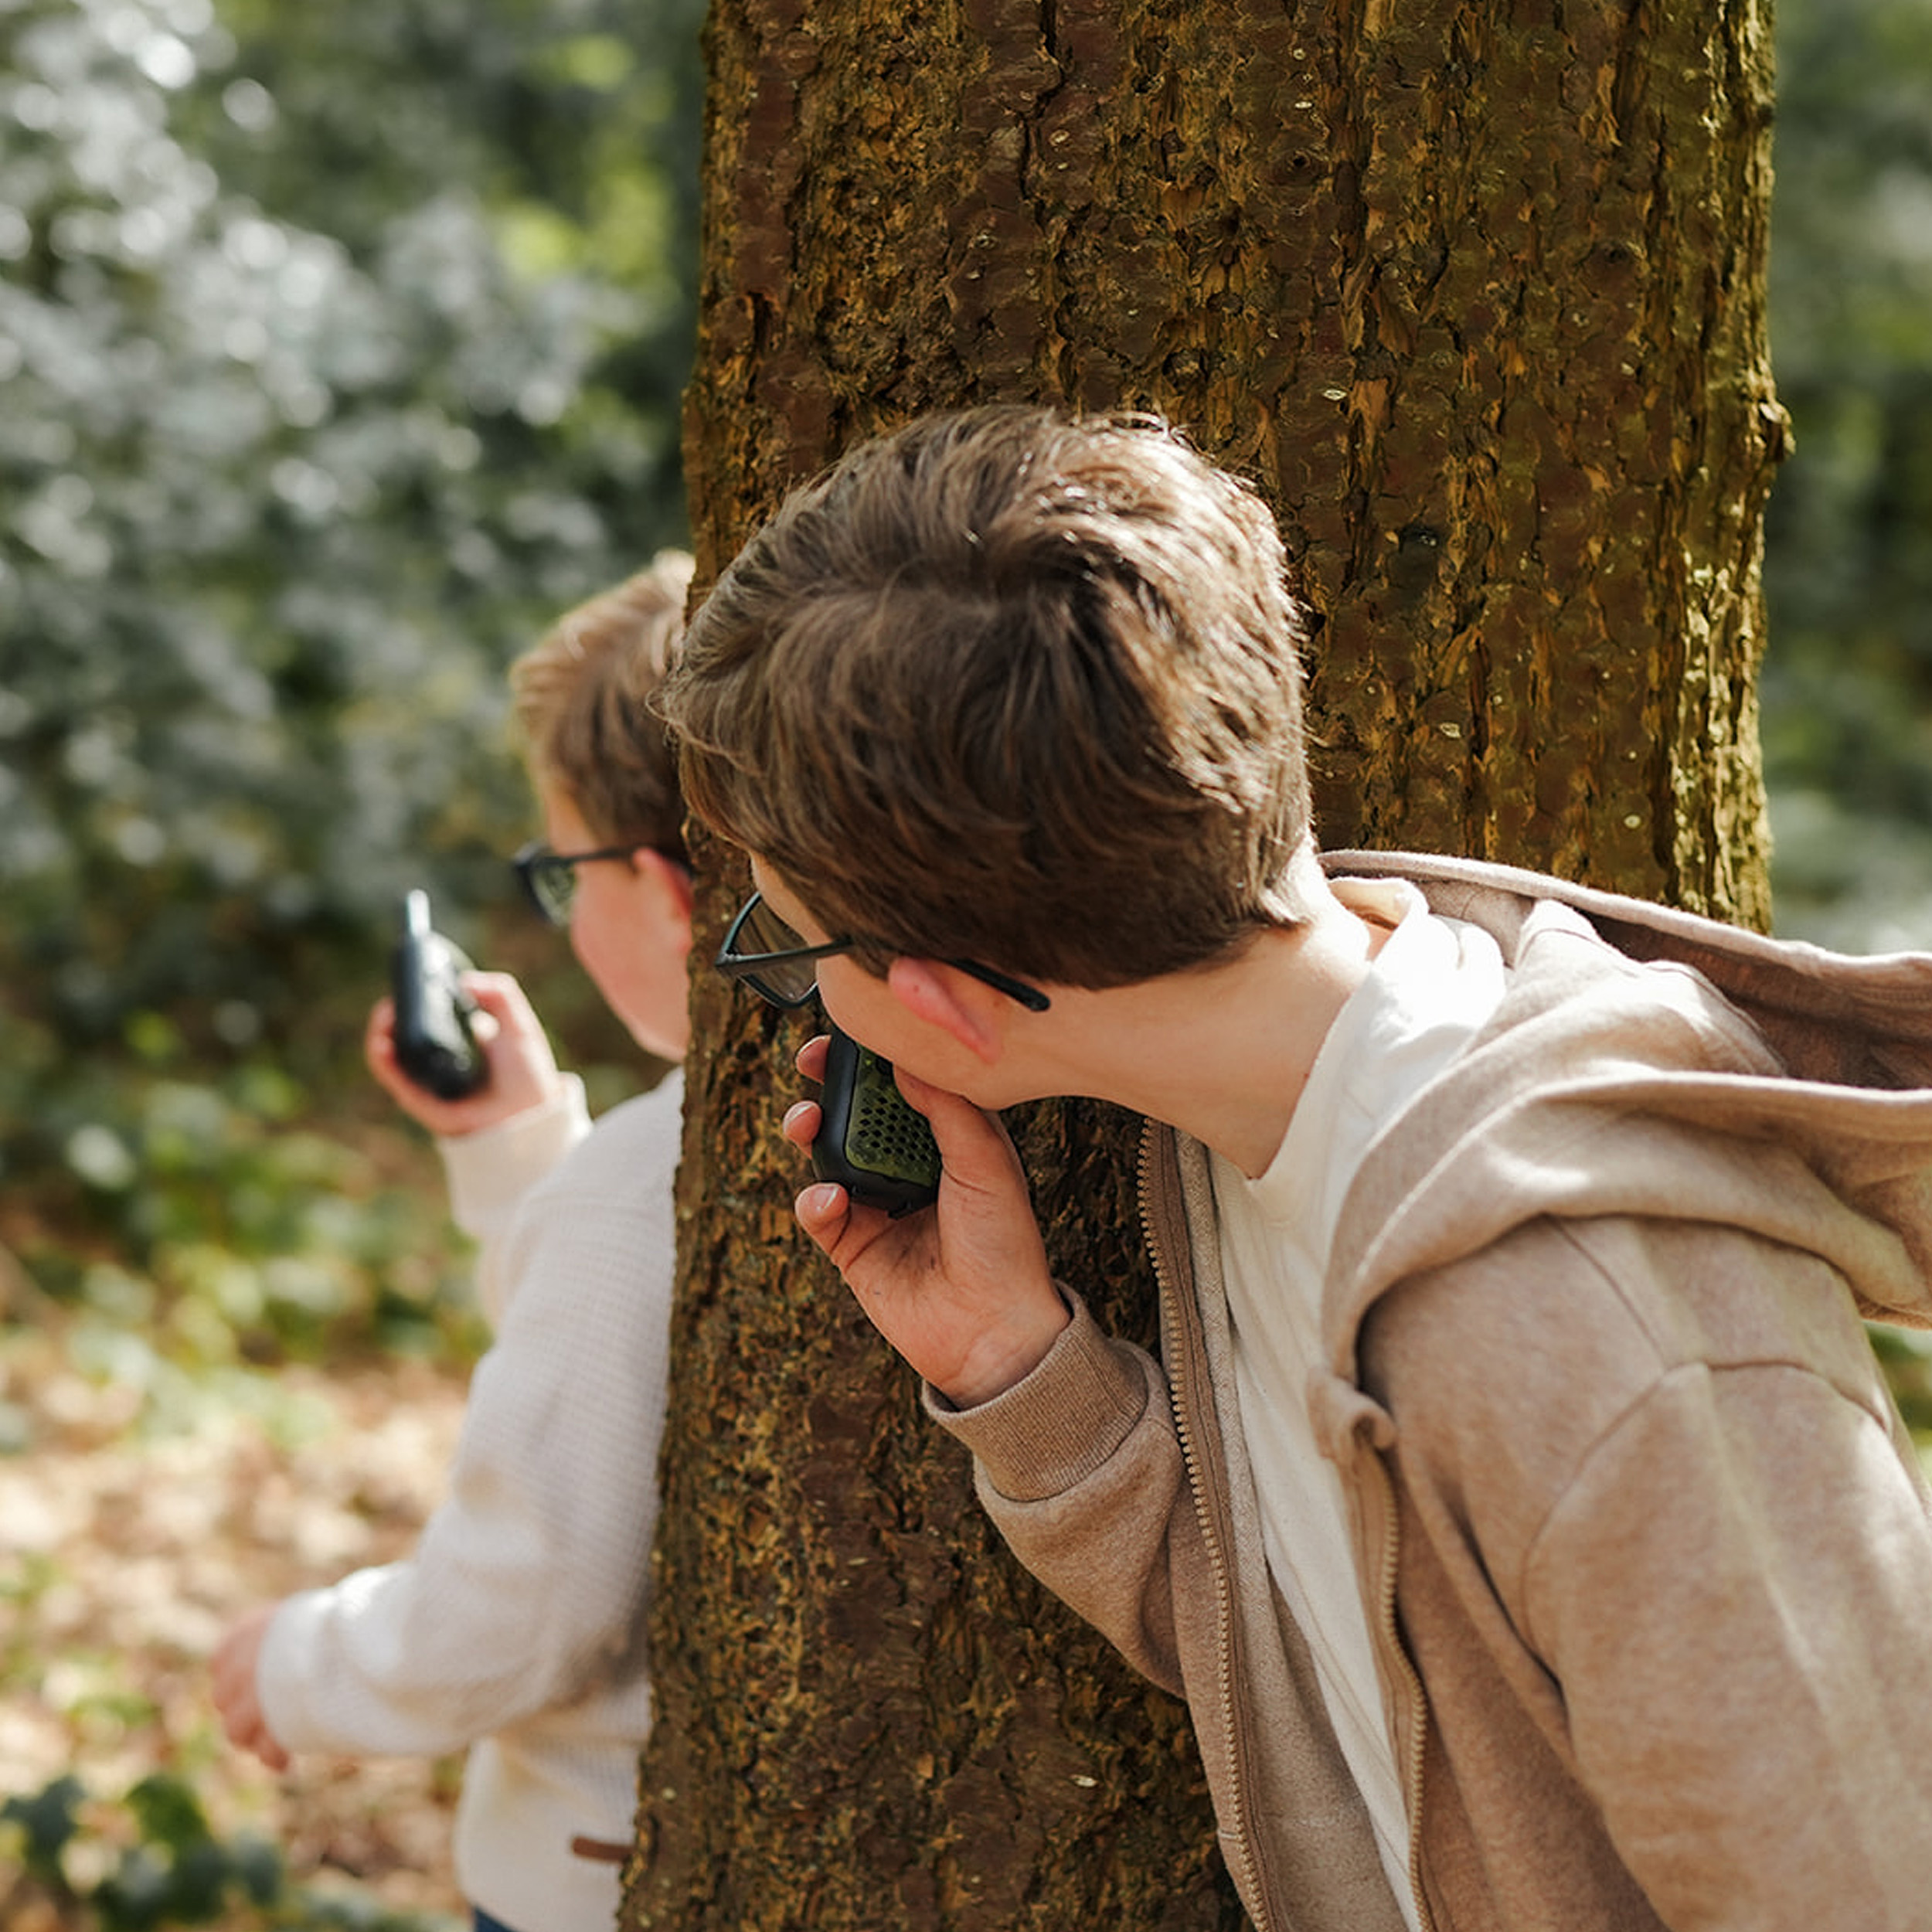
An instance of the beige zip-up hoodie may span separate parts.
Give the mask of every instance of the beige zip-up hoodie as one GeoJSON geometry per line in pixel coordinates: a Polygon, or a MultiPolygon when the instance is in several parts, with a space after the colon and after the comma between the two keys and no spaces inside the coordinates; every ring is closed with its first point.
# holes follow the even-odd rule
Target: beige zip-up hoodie
{"type": "MultiPolygon", "coordinates": [[[[1439,911],[1485,927],[1512,970],[1496,1018],[1372,1147],[1342,1213],[1323,1307],[1328,1366],[1308,1392],[1318,1438],[1342,1471],[1396,1757],[1406,1778],[1417,1913],[1434,1932],[1932,1927],[1932,1522],[1925,1485],[1859,1317],[1932,1324],[1932,959],[1848,960],[1507,869],[1405,855],[1338,855],[1331,872],[1409,878],[1439,911]]],[[[928,1407],[975,1451],[981,1498],[1022,1560],[1152,1677],[1189,1698],[1231,1872],[1263,1932],[1397,1932],[1401,1920],[1322,1708],[1303,1640],[1271,1585],[1237,1416],[1206,1151],[1150,1127],[1143,1166],[1143,1208],[1163,1287],[1163,1363],[1104,1336],[1084,1307],[1028,1380],[972,1411],[928,1407]]]]}

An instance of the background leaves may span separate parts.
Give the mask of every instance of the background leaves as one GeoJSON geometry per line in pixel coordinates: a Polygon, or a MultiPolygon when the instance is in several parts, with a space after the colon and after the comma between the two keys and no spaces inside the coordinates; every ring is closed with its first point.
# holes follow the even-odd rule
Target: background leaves
{"type": "Polygon", "coordinates": [[[94,1215],[146,1177],[158,1107],[222,1177],[223,1140],[272,1067],[310,1104],[361,1077],[355,1048],[403,888],[430,883],[444,922],[482,956],[481,914],[505,899],[499,858],[528,828],[527,794],[503,737],[502,668],[560,612],[682,534],[676,420],[692,313],[698,0],[501,0],[490,6],[367,0],[293,10],[249,0],[9,0],[0,7],[0,368],[8,403],[0,462],[0,1189],[36,1188],[35,1228],[11,1238],[38,1250],[49,1209],[94,1215]],[[200,1087],[208,1103],[186,1128],[179,1097],[147,1093],[159,1077],[200,1087]]]}
{"type": "Polygon", "coordinates": [[[1771,645],[1764,672],[1765,743],[1779,852],[1775,873],[1780,928],[1865,950],[1932,944],[1932,5],[1927,0],[1781,0],[1771,299],[1772,344],[1778,388],[1796,425],[1796,450],[1770,503],[1766,541],[1771,645]]]}

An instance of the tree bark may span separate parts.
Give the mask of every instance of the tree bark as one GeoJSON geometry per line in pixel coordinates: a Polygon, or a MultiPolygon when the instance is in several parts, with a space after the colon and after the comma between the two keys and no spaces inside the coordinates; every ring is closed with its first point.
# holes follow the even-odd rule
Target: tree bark
{"type": "MultiPolygon", "coordinates": [[[[1754,702],[1760,511],[1785,435],[1767,369],[1763,294],[1770,77],[1768,15],[1747,0],[1373,0],[953,4],[912,12],[876,0],[716,0],[709,26],[702,335],[687,410],[686,461],[701,586],[794,484],[855,440],[928,409],[1014,397],[1162,410],[1270,498],[1318,624],[1308,665],[1323,842],[1451,849],[1536,866],[1762,925],[1769,910],[1754,702]]],[[[799,1032],[699,970],[681,1202],[683,1257],[653,1640],[659,1698],[625,1909],[633,1927],[1217,1927],[1239,1923],[1179,1707],[1140,1682],[1014,1566],[983,1524],[959,1454],[921,1424],[913,1386],[791,1224],[798,1165],[777,1134],[799,1032]]],[[[1056,1262],[1122,1333],[1150,1338],[1152,1295],[1132,1197],[1132,1124],[1086,1103],[1024,1110],[1019,1137],[1056,1262]]],[[[705,849],[696,958],[707,961],[744,881],[736,855],[705,849]]]]}

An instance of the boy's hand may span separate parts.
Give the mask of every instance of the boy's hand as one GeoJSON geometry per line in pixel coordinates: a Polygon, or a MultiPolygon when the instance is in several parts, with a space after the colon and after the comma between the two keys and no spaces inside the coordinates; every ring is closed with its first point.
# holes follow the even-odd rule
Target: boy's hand
{"type": "Polygon", "coordinates": [[[287,1770],[291,1757],[270,1732],[260,1702],[257,1680],[257,1663],[267,1630],[277,1606],[270,1603],[249,1612],[232,1625],[218,1645],[211,1663],[213,1699],[230,1743],[251,1752],[273,1771],[287,1770]]]}
{"type": "MultiPolygon", "coordinates": [[[[801,1226],[832,1261],[880,1333],[925,1379],[961,1408],[977,1406],[1019,1383],[1043,1359],[1071,1318],[1052,1281],[1018,1155],[999,1121],[966,1100],[895,1069],[901,1093],[930,1123],[944,1168],[935,1206],[895,1220],[883,1211],[852,1204],[842,1186],[819,1182],[799,1195],[795,1208],[801,1226]]],[[[808,1148],[820,1124],[818,1103],[807,1100],[787,1111],[784,1132],[795,1145],[808,1148]]],[[[826,1041],[820,1037],[801,1050],[798,1065],[808,1079],[822,1078],[826,1041]]]]}
{"type": "Polygon", "coordinates": [[[365,1058],[373,1077],[407,1115],[440,1137],[452,1138],[479,1131],[555,1098],[562,1081],[546,1036],[519,984],[507,974],[473,971],[463,975],[463,985],[481,1009],[473,1022],[476,1039],[487,1060],[490,1078],[478,1092],[459,1100],[444,1100],[408,1079],[396,1060],[393,1002],[385,996],[372,1009],[365,1033],[365,1058]]]}

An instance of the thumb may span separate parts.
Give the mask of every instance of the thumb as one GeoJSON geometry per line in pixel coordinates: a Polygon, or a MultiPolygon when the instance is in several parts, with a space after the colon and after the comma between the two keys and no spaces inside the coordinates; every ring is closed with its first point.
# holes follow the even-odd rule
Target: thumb
{"type": "Polygon", "coordinates": [[[895,1077],[908,1104],[927,1118],[940,1151],[942,1165],[953,1181],[982,1187],[1010,1176],[1019,1164],[1011,1140],[998,1117],[965,1097],[894,1066],[895,1077]]]}

